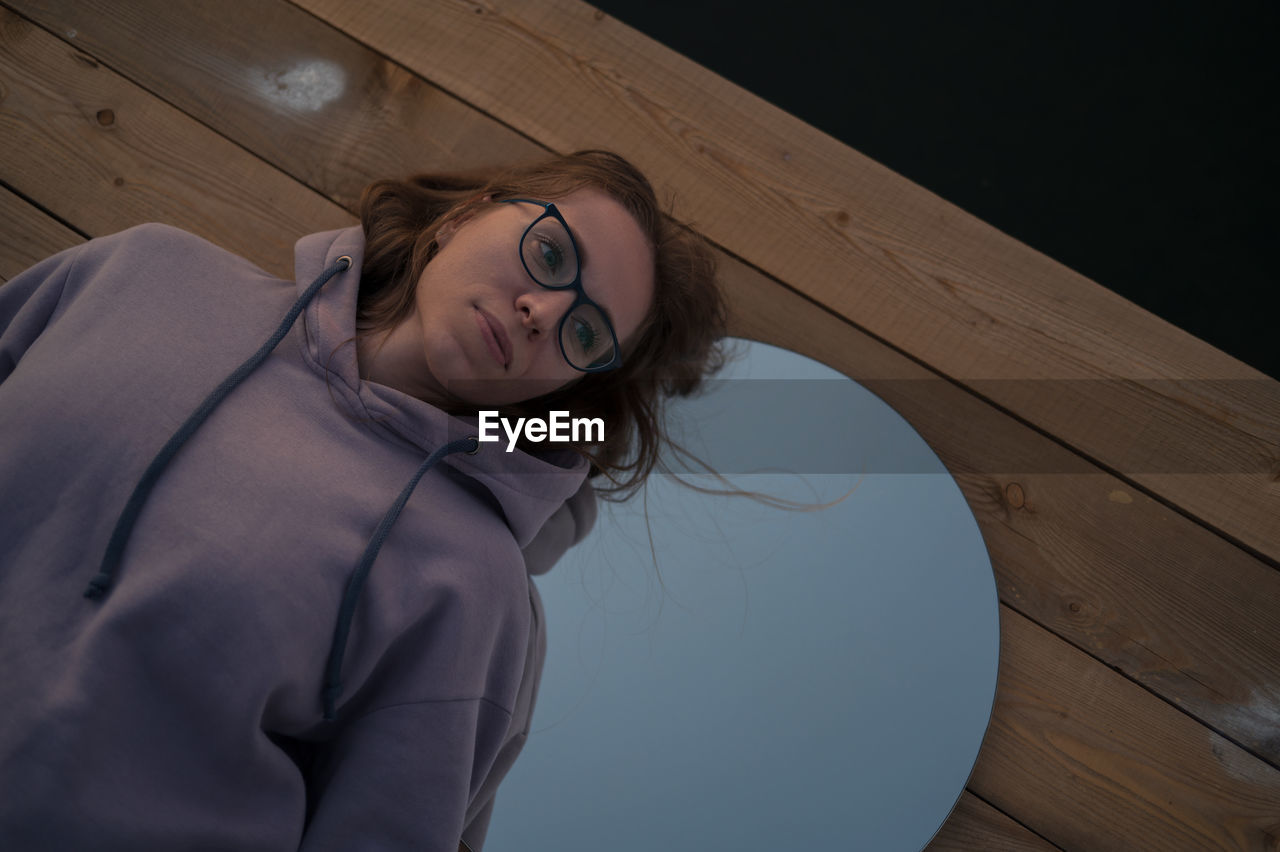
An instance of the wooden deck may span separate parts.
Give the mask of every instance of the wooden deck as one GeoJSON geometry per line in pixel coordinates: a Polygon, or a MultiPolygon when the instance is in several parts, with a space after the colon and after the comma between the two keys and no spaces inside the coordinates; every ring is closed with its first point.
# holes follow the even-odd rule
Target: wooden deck
{"type": "Polygon", "coordinates": [[[676,211],[717,244],[734,311],[734,333],[785,346],[831,364],[882,396],[929,442],[960,483],[990,549],[1002,606],[1000,683],[991,726],[967,790],[931,850],[1280,850],[1280,385],[577,0],[223,0],[3,0],[0,23],[0,280],[62,247],[149,220],[185,227],[287,276],[297,236],[350,223],[360,188],[373,177],[492,164],[585,147],[616,148],[647,170],[676,211]]]}

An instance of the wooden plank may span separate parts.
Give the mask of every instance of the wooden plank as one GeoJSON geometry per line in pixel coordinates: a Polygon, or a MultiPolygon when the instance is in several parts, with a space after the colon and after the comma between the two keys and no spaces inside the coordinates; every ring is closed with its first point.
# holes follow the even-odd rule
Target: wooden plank
{"type": "Polygon", "coordinates": [[[966,791],[943,827],[927,847],[927,852],[971,852],[976,849],[985,852],[1051,852],[1058,848],[975,796],[966,791]]]}
{"type": "Polygon", "coordinates": [[[1245,752],[1007,608],[1002,608],[1002,660],[995,711],[969,789],[1063,849],[1113,850],[1154,849],[1275,849],[1280,842],[1280,772],[1245,752]]]}
{"type": "Polygon", "coordinates": [[[5,224],[0,236],[0,282],[8,280],[44,258],[84,241],[83,237],[8,190],[0,188],[0,218],[5,224]]]}
{"type": "MultiPolygon", "coordinates": [[[[1280,762],[1280,745],[1270,733],[1280,715],[1280,694],[1272,661],[1280,657],[1280,638],[1269,614],[1280,605],[1280,577],[1254,559],[1003,414],[732,259],[720,260],[733,297],[738,332],[804,352],[845,372],[877,377],[864,382],[911,421],[959,478],[995,558],[998,582],[1005,600],[1271,760],[1280,762]],[[1024,495],[1021,509],[1011,508],[1006,496],[1016,487],[1024,495]],[[1053,471],[1076,471],[1080,476],[1067,478],[1053,471]]],[[[54,27],[75,27],[77,43],[92,44],[107,57],[126,57],[146,88],[158,87],[175,57],[208,55],[223,35],[209,19],[210,42],[179,26],[133,32],[87,13],[44,21],[54,27]],[[140,38],[149,49],[135,49],[140,38]]],[[[167,92],[183,111],[216,101],[227,114],[254,110],[252,92],[230,75],[203,81],[197,69],[177,70],[167,92]]],[[[283,111],[257,127],[226,124],[242,146],[271,152],[272,163],[293,174],[305,171],[310,153],[303,148],[274,149],[266,136],[303,136],[292,113],[283,111]]],[[[235,49],[236,61],[248,67],[265,63],[275,53],[277,35],[266,21],[239,29],[258,36],[242,40],[235,49]]],[[[411,112],[418,96],[408,89],[378,92],[378,110],[391,115],[411,112]]],[[[323,32],[308,32],[319,56],[366,66],[373,60],[340,53],[325,41],[323,32]]],[[[340,163],[323,170],[326,190],[355,182],[340,163]]],[[[386,150],[401,150],[411,145],[387,128],[386,150]]],[[[198,7],[178,7],[176,14],[199,14],[198,7]]],[[[514,136],[494,123],[489,132],[514,136]]]]}
{"type": "Polygon", "coordinates": [[[843,372],[865,372],[882,378],[862,382],[911,423],[954,475],[977,519],[992,559],[1002,600],[1272,762],[1280,766],[1280,631],[1280,573],[1192,521],[904,357],[804,299],[780,290],[757,272],[732,260],[721,264],[734,297],[733,332],[805,353],[843,372]]]}
{"type": "Polygon", "coordinates": [[[294,0],[297,4],[554,150],[599,146],[616,148],[645,168],[677,203],[679,214],[734,254],[805,293],[891,345],[951,377],[978,384],[992,400],[1276,562],[1280,562],[1280,384],[1170,325],[577,0],[511,4],[488,0],[374,0],[356,5],[337,0],[294,0]],[[1154,439],[1161,447],[1154,458],[1147,449],[1154,439]]]}
{"type": "Polygon", "coordinates": [[[125,4],[104,0],[20,0],[9,5],[115,70],[268,161],[285,166],[291,175],[354,211],[362,188],[373,180],[421,171],[454,171],[506,164],[541,155],[545,150],[293,6],[279,0],[228,0],[215,4],[190,0],[133,0],[125,4]]]}
{"type": "Polygon", "coordinates": [[[6,95],[0,103],[0,180],[91,236],[103,235],[147,221],[163,221],[192,231],[279,274],[291,276],[294,240],[304,234],[353,224],[352,215],[102,66],[97,60],[74,49],[7,10],[0,10],[0,82],[6,95]]]}

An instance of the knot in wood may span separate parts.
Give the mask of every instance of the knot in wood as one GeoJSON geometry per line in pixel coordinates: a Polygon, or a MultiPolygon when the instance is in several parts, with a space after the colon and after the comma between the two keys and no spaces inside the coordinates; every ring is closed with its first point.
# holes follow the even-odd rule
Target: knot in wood
{"type": "Polygon", "coordinates": [[[1023,507],[1025,503],[1025,496],[1021,485],[1015,482],[1007,485],[1005,489],[1005,498],[1009,506],[1015,509],[1019,509],[1023,507]]]}
{"type": "Polygon", "coordinates": [[[110,109],[102,109],[97,112],[96,117],[99,124],[103,126],[111,126],[115,121],[114,111],[110,109]]]}

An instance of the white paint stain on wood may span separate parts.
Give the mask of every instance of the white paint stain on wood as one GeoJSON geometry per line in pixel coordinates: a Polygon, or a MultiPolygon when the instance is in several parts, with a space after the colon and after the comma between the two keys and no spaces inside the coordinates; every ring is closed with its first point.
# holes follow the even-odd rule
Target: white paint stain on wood
{"type": "Polygon", "coordinates": [[[250,82],[252,89],[269,102],[296,111],[318,111],[341,97],[346,87],[346,74],[340,66],[327,60],[304,60],[284,70],[269,71],[264,69],[250,69],[250,82]]]}

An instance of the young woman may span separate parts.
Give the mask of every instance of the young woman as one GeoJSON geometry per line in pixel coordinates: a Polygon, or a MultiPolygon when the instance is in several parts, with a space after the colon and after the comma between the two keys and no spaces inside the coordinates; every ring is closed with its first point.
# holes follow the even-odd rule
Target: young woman
{"type": "Polygon", "coordinates": [[[0,287],[0,726],[0,848],[129,849],[480,849],[496,791],[527,736],[545,650],[541,605],[529,575],[544,571],[592,526],[596,490],[624,496],[649,474],[661,442],[662,398],[692,392],[716,362],[725,316],[709,252],[693,234],[663,218],[646,179],[617,155],[587,151],[495,175],[378,182],[363,197],[361,227],[303,237],[295,247],[296,282],[283,281],[192,235],[165,226],[141,226],[56,255],[0,287]],[[605,435],[588,445],[478,441],[477,411],[490,409],[511,420],[563,412],[604,421],[605,435]]]}

